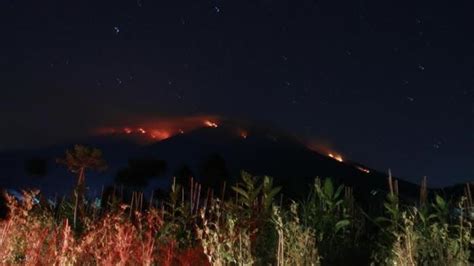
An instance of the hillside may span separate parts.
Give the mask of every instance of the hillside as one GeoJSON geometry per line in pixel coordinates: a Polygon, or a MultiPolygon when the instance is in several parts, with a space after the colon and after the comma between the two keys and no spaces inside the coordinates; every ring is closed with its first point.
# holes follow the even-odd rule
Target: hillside
{"type": "MultiPolygon", "coordinates": [[[[39,187],[45,194],[62,193],[74,185],[74,180],[66,170],[55,163],[55,158],[61,157],[66,149],[70,148],[75,144],[83,144],[101,149],[109,166],[107,172],[100,174],[91,173],[88,182],[91,193],[95,195],[100,191],[101,187],[113,184],[116,172],[127,166],[128,159],[155,159],[164,160],[167,165],[166,172],[160,177],[161,182],[151,182],[152,186],[166,186],[176,171],[186,165],[197,179],[201,178],[203,164],[214,155],[224,160],[227,176],[230,181],[235,180],[242,169],[256,175],[268,175],[274,177],[276,183],[285,187],[285,193],[294,197],[303,195],[315,177],[329,177],[354,188],[357,194],[366,195],[381,190],[386,190],[387,174],[356,163],[339,160],[310,149],[296,138],[285,133],[255,125],[241,124],[234,122],[223,122],[218,126],[203,127],[159,141],[138,144],[132,140],[137,136],[117,134],[98,136],[37,150],[4,152],[0,154],[0,166],[3,170],[0,179],[0,185],[8,188],[31,187],[39,187]],[[27,176],[24,162],[33,158],[45,160],[47,170],[44,176],[27,176]]],[[[400,193],[409,197],[415,197],[418,192],[418,186],[400,179],[399,183],[400,193]]]]}

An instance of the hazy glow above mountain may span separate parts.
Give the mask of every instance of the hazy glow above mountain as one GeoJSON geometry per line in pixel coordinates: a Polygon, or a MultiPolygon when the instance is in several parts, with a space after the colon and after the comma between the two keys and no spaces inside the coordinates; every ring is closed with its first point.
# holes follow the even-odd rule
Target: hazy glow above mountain
{"type": "MultiPolygon", "coordinates": [[[[220,117],[211,115],[199,115],[201,116],[171,117],[167,117],[156,119],[150,119],[143,122],[139,122],[126,124],[120,124],[112,126],[98,128],[94,133],[100,135],[129,135],[135,139],[139,140],[146,143],[148,142],[159,141],[167,139],[177,135],[192,131],[196,129],[208,127],[211,128],[216,128],[220,127],[221,123],[226,124],[226,120],[220,117]]],[[[309,149],[327,156],[339,162],[344,162],[342,155],[331,149],[325,148],[321,145],[316,144],[314,141],[300,141],[309,149]]],[[[235,128],[235,135],[243,140],[247,139],[252,134],[252,130],[246,126],[243,126],[238,123],[231,126],[235,128]]]]}
{"type": "Polygon", "coordinates": [[[208,116],[199,116],[177,117],[168,117],[156,119],[151,119],[144,122],[140,122],[133,124],[127,124],[107,126],[96,129],[94,133],[100,135],[131,135],[146,140],[163,140],[179,134],[183,134],[186,132],[205,127],[217,128],[220,118],[216,116],[208,116]]]}

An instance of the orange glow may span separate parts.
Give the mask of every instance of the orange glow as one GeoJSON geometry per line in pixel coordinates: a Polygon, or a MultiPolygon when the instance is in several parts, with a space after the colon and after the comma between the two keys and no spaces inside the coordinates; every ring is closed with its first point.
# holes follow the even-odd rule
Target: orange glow
{"type": "Polygon", "coordinates": [[[359,166],[356,166],[357,169],[365,173],[370,173],[370,170],[367,169],[359,166]]]}
{"type": "MultiPolygon", "coordinates": [[[[137,122],[134,124],[124,124],[113,127],[101,127],[94,130],[94,133],[100,135],[111,135],[124,134],[133,136],[134,139],[140,142],[158,141],[166,139],[176,135],[195,130],[196,129],[206,127],[210,127],[217,128],[220,120],[219,116],[199,115],[198,116],[176,117],[167,117],[150,119],[136,118],[137,122]]],[[[125,118],[128,120],[133,120],[133,118],[125,118]]]]}
{"type": "Polygon", "coordinates": [[[340,162],[343,162],[343,160],[342,156],[335,154],[337,155],[335,155],[331,153],[329,153],[328,156],[340,162]]]}
{"type": "Polygon", "coordinates": [[[217,123],[207,120],[203,122],[205,123],[204,124],[209,127],[217,128],[218,127],[217,123]]]}
{"type": "Polygon", "coordinates": [[[243,130],[240,132],[240,136],[244,139],[246,139],[248,136],[248,132],[243,130]]]}
{"type": "Polygon", "coordinates": [[[151,134],[150,135],[153,139],[162,140],[169,138],[172,136],[169,132],[161,130],[151,130],[151,134]]]}

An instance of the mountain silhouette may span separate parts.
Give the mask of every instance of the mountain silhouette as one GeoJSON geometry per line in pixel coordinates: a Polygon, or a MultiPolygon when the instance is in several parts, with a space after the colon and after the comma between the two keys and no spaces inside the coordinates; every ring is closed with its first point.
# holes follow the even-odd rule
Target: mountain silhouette
{"type": "MultiPolygon", "coordinates": [[[[353,162],[342,162],[309,148],[295,137],[280,131],[249,123],[241,123],[233,121],[221,121],[217,127],[203,127],[156,142],[144,144],[133,141],[133,137],[117,134],[91,137],[76,141],[39,149],[0,152],[0,187],[20,189],[18,188],[37,187],[47,195],[62,194],[71,191],[75,181],[71,173],[67,172],[65,168],[56,164],[54,159],[63,156],[66,149],[72,148],[74,144],[81,144],[101,149],[109,167],[105,174],[87,173],[87,182],[91,196],[98,196],[102,187],[114,183],[118,172],[126,168],[130,161],[139,159],[150,160],[161,160],[166,162],[166,172],[150,182],[147,187],[157,186],[166,189],[175,173],[184,166],[193,174],[195,179],[204,182],[207,175],[226,175],[221,178],[229,182],[235,182],[243,170],[258,176],[266,175],[274,177],[276,185],[284,186],[283,193],[290,197],[304,197],[316,177],[324,178],[329,177],[337,182],[353,188],[356,194],[365,197],[377,194],[384,195],[387,188],[387,174],[353,162]],[[30,174],[32,159],[44,161],[44,174],[40,176],[30,174]],[[220,170],[209,170],[216,162],[220,163],[220,170]]],[[[399,192],[409,198],[417,197],[419,186],[399,178],[399,192]]],[[[215,179],[211,182],[221,182],[215,179]]]]}

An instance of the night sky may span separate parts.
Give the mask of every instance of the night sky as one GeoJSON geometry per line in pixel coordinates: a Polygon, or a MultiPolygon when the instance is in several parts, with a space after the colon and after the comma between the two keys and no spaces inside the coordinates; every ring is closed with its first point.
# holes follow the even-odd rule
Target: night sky
{"type": "Polygon", "coordinates": [[[0,150],[51,144],[87,134],[89,130],[105,124],[133,123],[133,119],[209,114],[268,123],[335,149],[345,157],[381,170],[389,168],[397,175],[416,181],[426,174],[432,185],[474,180],[474,1],[400,1],[278,0],[112,0],[53,1],[49,0],[1,0],[0,7],[0,150]]]}

